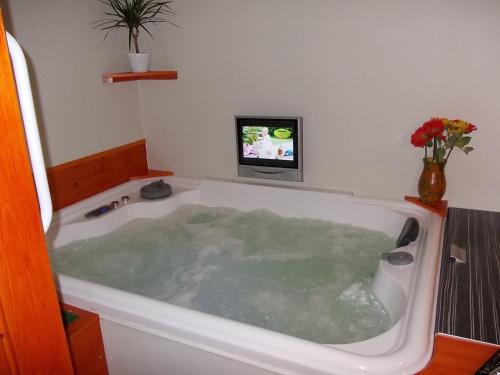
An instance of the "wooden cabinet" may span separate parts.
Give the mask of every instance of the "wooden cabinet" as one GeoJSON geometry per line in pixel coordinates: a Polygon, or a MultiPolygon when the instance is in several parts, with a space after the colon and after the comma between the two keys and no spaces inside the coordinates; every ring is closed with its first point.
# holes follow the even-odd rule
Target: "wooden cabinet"
{"type": "Polygon", "coordinates": [[[74,369],[76,375],[108,375],[108,372],[98,315],[69,305],[63,305],[63,311],[72,314],[76,319],[65,324],[65,328],[74,369]]]}

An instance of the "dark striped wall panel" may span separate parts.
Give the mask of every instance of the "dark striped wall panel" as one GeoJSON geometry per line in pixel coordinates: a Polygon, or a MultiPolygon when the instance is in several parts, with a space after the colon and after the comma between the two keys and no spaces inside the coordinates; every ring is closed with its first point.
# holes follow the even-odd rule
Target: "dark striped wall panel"
{"type": "Polygon", "coordinates": [[[450,208],[446,225],[442,259],[436,322],[436,332],[494,344],[500,345],[500,213],[456,208],[450,208]],[[466,263],[461,263],[450,257],[450,250],[452,243],[466,250],[466,263]]]}

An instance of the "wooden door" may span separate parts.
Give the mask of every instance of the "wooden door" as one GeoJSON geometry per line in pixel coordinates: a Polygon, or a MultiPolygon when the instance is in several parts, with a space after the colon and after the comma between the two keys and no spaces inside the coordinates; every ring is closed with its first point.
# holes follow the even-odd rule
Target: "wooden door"
{"type": "Polygon", "coordinates": [[[2,16],[0,8],[0,174],[0,344],[0,374],[73,374],[47,251],[29,159],[10,60],[7,47],[2,16]]]}

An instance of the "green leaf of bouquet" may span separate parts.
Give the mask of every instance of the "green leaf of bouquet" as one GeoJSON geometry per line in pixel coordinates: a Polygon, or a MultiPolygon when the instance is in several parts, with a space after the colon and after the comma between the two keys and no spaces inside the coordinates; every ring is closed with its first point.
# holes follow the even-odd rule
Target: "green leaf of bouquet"
{"type": "Polygon", "coordinates": [[[445,143],[446,147],[449,148],[453,147],[454,146],[456,141],[459,136],[456,134],[452,134],[452,135],[448,137],[445,143]]]}
{"type": "Polygon", "coordinates": [[[475,148],[471,147],[465,147],[460,149],[462,150],[465,154],[467,154],[473,150],[475,148]]]}
{"type": "Polygon", "coordinates": [[[456,146],[460,148],[462,148],[464,147],[470,142],[471,138],[472,137],[462,137],[458,139],[455,145],[456,146]]]}
{"type": "Polygon", "coordinates": [[[439,148],[437,149],[438,161],[443,161],[445,156],[446,151],[445,148],[439,148]]]}

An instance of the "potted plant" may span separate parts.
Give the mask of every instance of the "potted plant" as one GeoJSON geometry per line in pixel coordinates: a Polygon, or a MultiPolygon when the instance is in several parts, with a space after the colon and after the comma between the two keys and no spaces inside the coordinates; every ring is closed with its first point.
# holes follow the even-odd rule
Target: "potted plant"
{"type": "Polygon", "coordinates": [[[106,31],[106,37],[111,30],[122,28],[128,28],[129,51],[131,50],[132,42],[133,41],[135,53],[128,53],[130,65],[133,72],[148,72],[151,53],[140,53],[138,39],[140,31],[145,31],[149,36],[153,37],[148,28],[151,24],[154,24],[166,22],[172,25],[177,26],[163,17],[167,15],[173,15],[174,13],[170,5],[174,1],[144,0],[98,0],[110,8],[105,13],[107,18],[94,22],[96,28],[106,31]]]}
{"type": "Polygon", "coordinates": [[[446,182],[444,170],[447,161],[452,151],[457,148],[467,154],[474,149],[468,145],[472,138],[468,135],[477,129],[475,125],[461,120],[450,120],[446,118],[433,118],[426,122],[411,135],[411,144],[416,147],[424,148],[424,167],[418,183],[418,190],[421,202],[430,205],[435,205],[439,203],[445,192],[446,188],[446,182]],[[428,148],[432,148],[432,155],[428,156],[428,148]]]}

